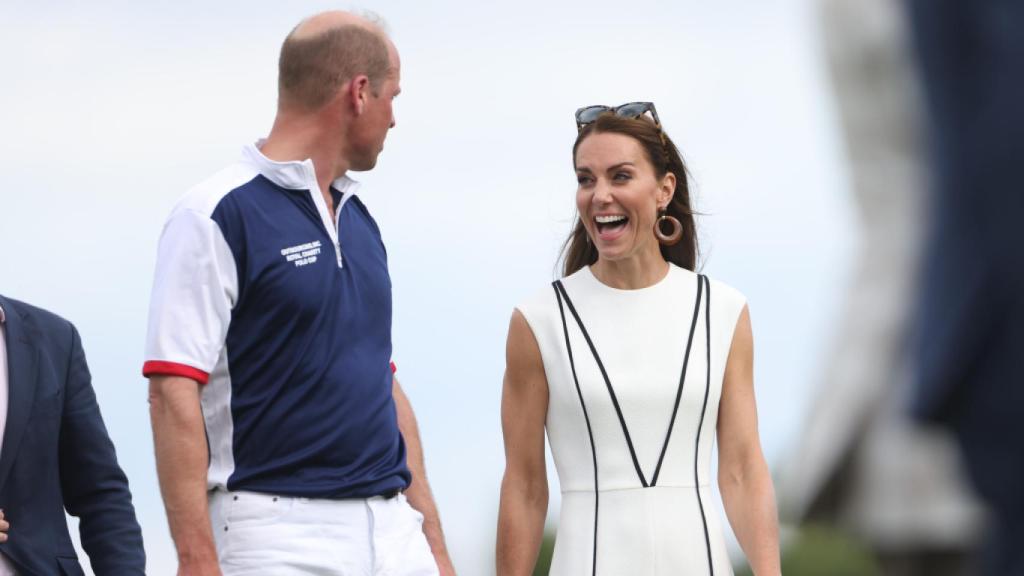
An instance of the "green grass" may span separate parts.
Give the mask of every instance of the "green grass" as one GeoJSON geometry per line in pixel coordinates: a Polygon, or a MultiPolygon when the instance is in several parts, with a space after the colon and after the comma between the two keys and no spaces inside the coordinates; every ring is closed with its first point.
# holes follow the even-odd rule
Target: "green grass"
{"type": "MultiPolygon", "coordinates": [[[[881,574],[879,567],[870,551],[854,539],[834,528],[822,525],[808,525],[800,528],[797,537],[784,548],[782,555],[782,573],[788,576],[875,576],[881,574]]],[[[736,569],[736,576],[752,576],[752,571],[745,565],[736,569]]]]}
{"type": "Polygon", "coordinates": [[[549,572],[552,557],[554,548],[555,538],[555,530],[550,528],[545,530],[544,536],[536,565],[533,572],[533,576],[547,576],[549,572]]]}

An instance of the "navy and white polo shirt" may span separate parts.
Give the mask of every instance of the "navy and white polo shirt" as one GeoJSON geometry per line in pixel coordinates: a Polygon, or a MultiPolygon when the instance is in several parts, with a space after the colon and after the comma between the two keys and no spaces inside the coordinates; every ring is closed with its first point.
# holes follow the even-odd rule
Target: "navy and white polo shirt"
{"type": "Polygon", "coordinates": [[[244,150],[242,159],[187,193],[171,213],[160,240],[149,318],[144,375],[181,375],[203,383],[201,397],[210,453],[208,486],[292,496],[322,498],[365,498],[407,487],[411,480],[392,393],[391,352],[392,295],[386,253],[377,225],[354,192],[358,184],[344,176],[331,185],[337,216],[334,222],[318,187],[312,161],[274,163],[251,144],[244,150]]]}

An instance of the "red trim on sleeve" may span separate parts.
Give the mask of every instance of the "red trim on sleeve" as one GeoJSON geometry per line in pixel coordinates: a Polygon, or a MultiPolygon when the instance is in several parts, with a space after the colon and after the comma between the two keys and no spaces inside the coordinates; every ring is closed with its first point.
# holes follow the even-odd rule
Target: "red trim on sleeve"
{"type": "Polygon", "coordinates": [[[392,361],[391,363],[390,361],[390,367],[393,374],[394,374],[397,372],[397,368],[396,364],[392,361]]]}
{"type": "Polygon", "coordinates": [[[210,374],[187,365],[172,362],[160,361],[148,361],[144,363],[142,371],[144,377],[160,375],[165,376],[179,376],[192,379],[204,385],[208,383],[210,374]]]}

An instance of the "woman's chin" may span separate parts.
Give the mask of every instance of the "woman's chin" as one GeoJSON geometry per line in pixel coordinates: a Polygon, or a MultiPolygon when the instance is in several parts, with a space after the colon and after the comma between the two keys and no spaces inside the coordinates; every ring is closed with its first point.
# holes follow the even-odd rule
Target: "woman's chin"
{"type": "Polygon", "coordinates": [[[597,248],[599,260],[604,260],[610,262],[622,261],[629,258],[632,252],[628,246],[620,245],[607,245],[605,246],[597,245],[597,248]]]}

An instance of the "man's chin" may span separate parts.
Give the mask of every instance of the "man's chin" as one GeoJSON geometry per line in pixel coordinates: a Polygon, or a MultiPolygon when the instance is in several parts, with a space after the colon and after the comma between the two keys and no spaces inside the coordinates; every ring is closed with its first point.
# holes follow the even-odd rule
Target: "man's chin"
{"type": "Polygon", "coordinates": [[[360,161],[354,161],[350,166],[350,171],[359,172],[363,172],[371,170],[376,166],[377,162],[377,158],[375,155],[373,158],[367,159],[363,159],[360,161]]]}

